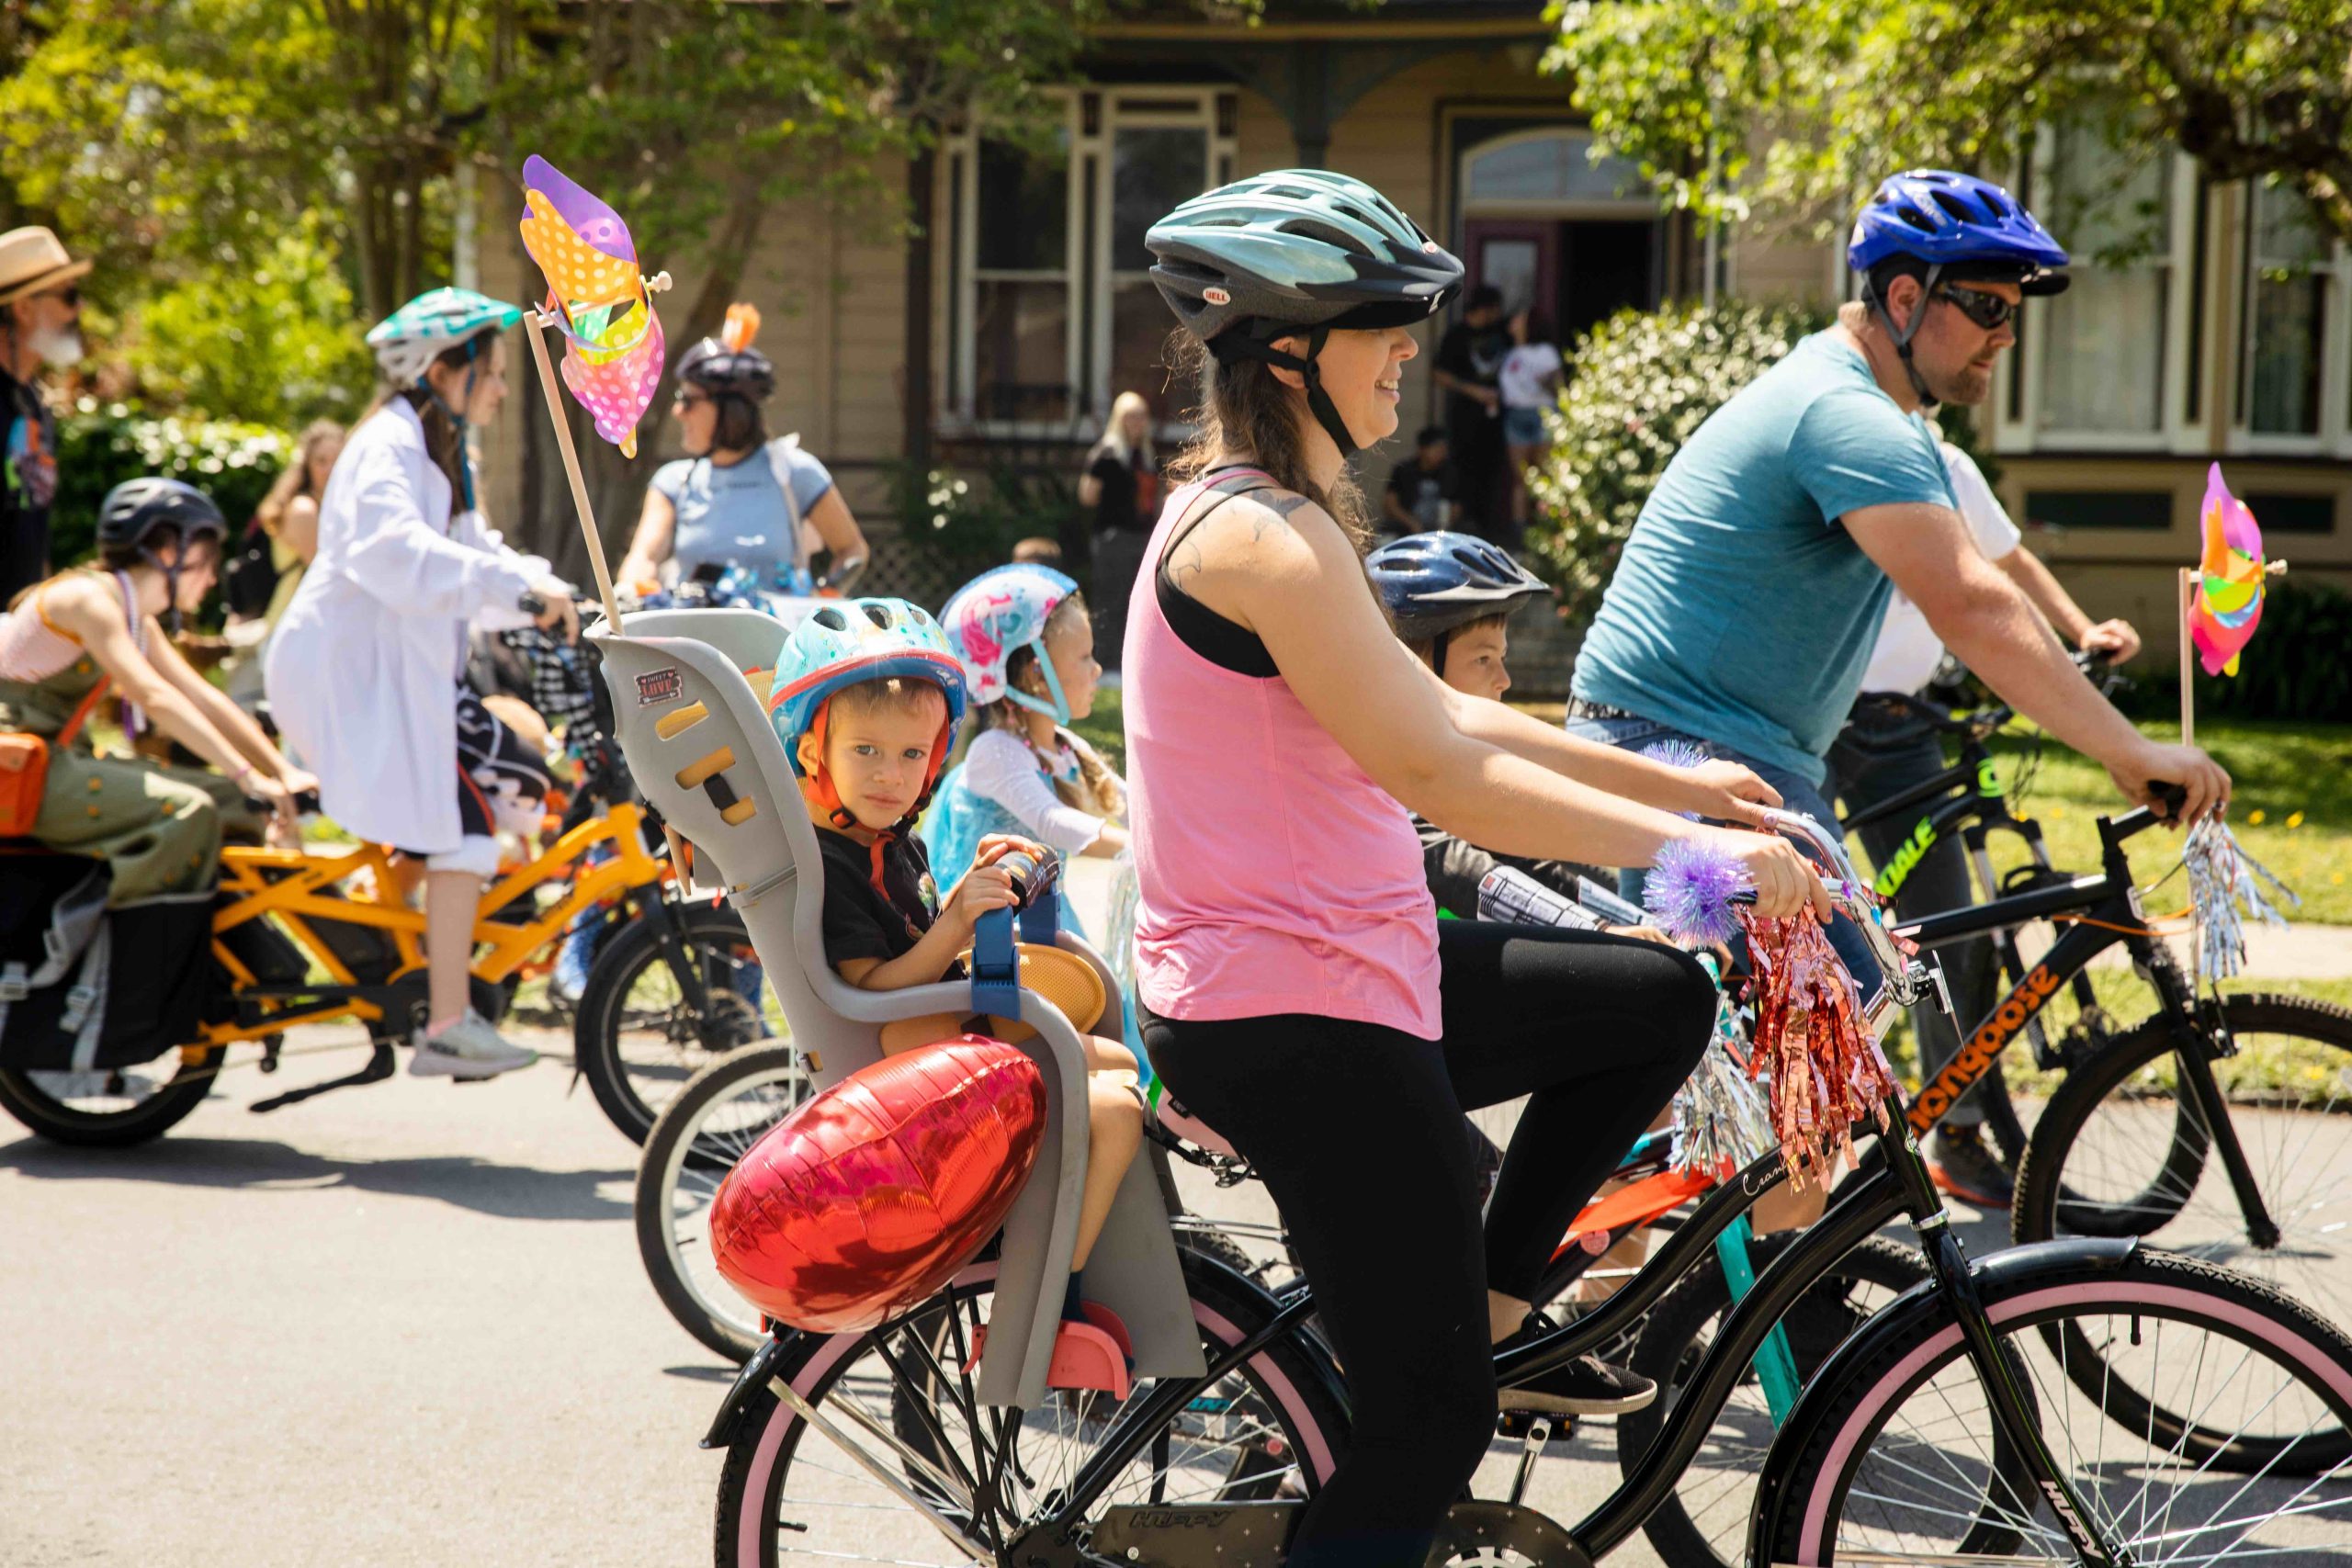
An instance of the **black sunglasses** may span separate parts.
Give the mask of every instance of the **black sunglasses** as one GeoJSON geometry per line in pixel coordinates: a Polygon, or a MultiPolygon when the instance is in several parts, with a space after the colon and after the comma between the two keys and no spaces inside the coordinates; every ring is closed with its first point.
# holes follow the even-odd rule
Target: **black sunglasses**
{"type": "Polygon", "coordinates": [[[1934,296],[1950,303],[1977,326],[1987,331],[1996,330],[2014,320],[2022,302],[2014,302],[1984,291],[1939,284],[1934,296]]]}
{"type": "Polygon", "coordinates": [[[673,395],[673,405],[682,408],[689,408],[711,400],[701,392],[681,388],[673,395]]]}

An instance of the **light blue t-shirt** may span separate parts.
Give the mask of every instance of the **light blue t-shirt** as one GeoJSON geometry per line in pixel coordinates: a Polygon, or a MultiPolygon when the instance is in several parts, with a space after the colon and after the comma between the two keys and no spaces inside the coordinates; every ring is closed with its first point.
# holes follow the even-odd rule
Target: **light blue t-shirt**
{"type": "Polygon", "coordinates": [[[1890,581],[1837,521],[1860,507],[1907,502],[1955,505],[1936,437],[1924,418],[1905,414],[1876,383],[1860,353],[1834,330],[1813,334],[1708,418],[1671,462],[1640,513],[1576,665],[1575,694],[1659,721],[1739,753],[1821,782],[1827,750],[1848,717],[1893,589],[1890,581]]]}
{"type": "Polygon", "coordinates": [[[784,449],[779,442],[724,468],[705,457],[679,459],[662,466],[651,478],[652,488],[670,500],[677,514],[672,551],[682,578],[706,564],[742,566],[773,585],[779,572],[804,563],[775,469],[777,453],[787,462],[799,516],[805,517],[834,483],[821,461],[799,448],[784,449]]]}

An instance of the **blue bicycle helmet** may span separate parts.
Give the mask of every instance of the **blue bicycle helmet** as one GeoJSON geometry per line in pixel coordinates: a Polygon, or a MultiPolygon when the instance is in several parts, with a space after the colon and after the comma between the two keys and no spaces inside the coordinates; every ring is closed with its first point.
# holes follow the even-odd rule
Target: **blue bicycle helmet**
{"type": "Polygon", "coordinates": [[[1528,600],[1548,597],[1551,590],[1498,546],[1477,536],[1453,532],[1430,532],[1394,540],[1374,550],[1366,559],[1367,572],[1389,611],[1399,636],[1408,642],[1435,640],[1434,665],[1442,675],[1446,640],[1453,632],[1475,621],[1512,612],[1528,600]]]}
{"type": "Polygon", "coordinates": [[[1849,248],[1849,265],[1864,278],[1861,298],[1885,326],[1916,393],[1929,409],[1939,402],[1913,364],[1912,340],[1926,317],[1923,308],[1898,329],[1886,309],[1880,270],[1890,261],[1907,259],[1924,264],[1923,292],[1932,296],[1939,282],[1959,280],[2014,283],[2026,295],[2055,295],[2068,287],[2068,254],[2007,191],[1993,182],[1952,171],[1917,168],[1886,178],[1859,215],[1849,248]]]}
{"type": "Polygon", "coordinates": [[[797,743],[803,734],[815,733],[821,757],[828,704],[834,694],[851,685],[893,678],[915,679],[937,686],[946,700],[946,717],[932,754],[922,794],[905,823],[910,827],[928,801],[966,706],[963,671],[935,620],[919,606],[901,600],[875,598],[827,604],[796,625],[777,657],[767,710],[794,773],[804,779],[804,791],[842,828],[852,823],[831,781],[820,769],[811,777],[801,764],[797,743]]]}

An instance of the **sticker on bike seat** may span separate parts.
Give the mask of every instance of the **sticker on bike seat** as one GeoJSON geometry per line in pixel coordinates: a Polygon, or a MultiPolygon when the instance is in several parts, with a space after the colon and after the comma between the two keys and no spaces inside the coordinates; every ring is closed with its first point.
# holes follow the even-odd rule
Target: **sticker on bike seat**
{"type": "Polygon", "coordinates": [[[637,677],[639,706],[650,705],[678,700],[684,694],[684,682],[681,671],[676,667],[652,671],[637,677]]]}

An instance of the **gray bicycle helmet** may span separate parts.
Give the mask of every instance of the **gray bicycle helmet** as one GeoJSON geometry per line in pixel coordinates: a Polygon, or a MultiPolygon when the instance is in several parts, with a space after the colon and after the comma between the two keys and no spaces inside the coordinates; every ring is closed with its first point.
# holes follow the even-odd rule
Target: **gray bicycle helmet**
{"type": "Polygon", "coordinates": [[[1435,640],[1435,667],[1442,675],[1446,641],[1454,631],[1476,621],[1512,612],[1528,601],[1548,597],[1551,590],[1498,546],[1474,536],[1453,532],[1430,532],[1393,540],[1374,550],[1366,559],[1366,570],[1387,608],[1399,636],[1409,642],[1435,640]]]}
{"type": "Polygon", "coordinates": [[[182,481],[159,476],[127,480],[109,491],[99,505],[96,539],[103,551],[130,550],[164,573],[170,603],[169,614],[174,633],[179,631],[178,580],[188,545],[203,536],[222,540],[229,530],[218,505],[203,491],[182,481]],[[156,531],[166,528],[176,530],[181,547],[170,562],[161,560],[149,541],[156,531]]]}
{"type": "Polygon", "coordinates": [[[1463,265],[1372,186],[1328,170],[1284,170],[1239,180],[1183,203],[1150,228],[1146,243],[1157,260],[1149,275],[1180,321],[1220,360],[1255,359],[1302,373],[1311,410],[1345,457],[1359,447],[1321,386],[1316,360],[1330,330],[1366,330],[1409,324],[1439,312],[1462,287],[1463,265]],[[1301,357],[1273,348],[1272,338],[1306,332],[1309,351],[1301,357]]]}

